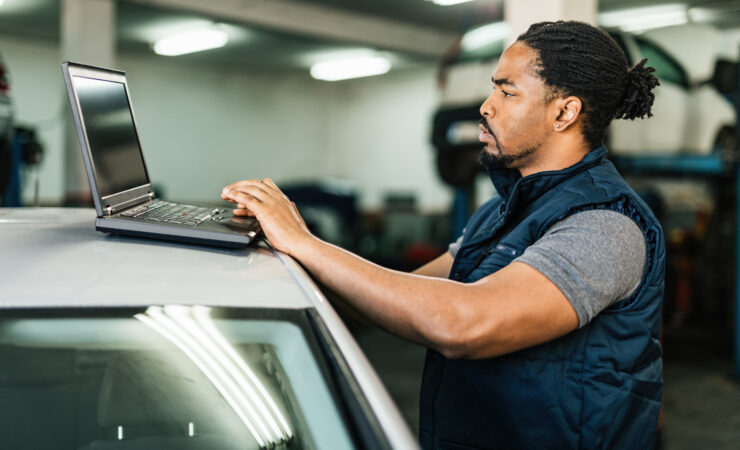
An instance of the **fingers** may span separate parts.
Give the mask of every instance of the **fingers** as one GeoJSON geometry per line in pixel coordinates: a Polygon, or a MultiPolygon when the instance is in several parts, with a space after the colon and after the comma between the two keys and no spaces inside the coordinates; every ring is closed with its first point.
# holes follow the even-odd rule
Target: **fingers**
{"type": "Polygon", "coordinates": [[[264,202],[274,198],[275,194],[269,191],[269,189],[265,187],[257,185],[241,185],[243,186],[236,187],[232,189],[223,191],[223,194],[227,197],[235,200],[240,203],[238,195],[246,195],[255,199],[261,202],[264,202]]]}
{"type": "Polygon", "coordinates": [[[266,202],[272,203],[276,200],[280,200],[279,193],[269,186],[255,180],[245,180],[245,181],[234,183],[222,191],[222,197],[236,204],[237,209],[233,209],[234,216],[242,217],[246,216],[251,217],[256,217],[264,206],[266,202]]]}
{"type": "Polygon", "coordinates": [[[294,203],[288,199],[271,179],[266,178],[260,181],[254,179],[239,181],[227,186],[222,190],[221,197],[233,203],[237,203],[237,208],[232,212],[237,216],[255,216],[263,203],[271,200],[287,203],[288,207],[295,219],[305,227],[305,223],[299,213],[294,203]]]}
{"type": "Polygon", "coordinates": [[[269,194],[281,197],[286,198],[277,186],[270,178],[265,178],[261,180],[252,179],[240,181],[236,182],[224,187],[223,192],[230,190],[239,189],[249,186],[253,186],[258,187],[264,190],[269,194]]]}
{"type": "Polygon", "coordinates": [[[237,202],[233,199],[230,191],[241,190],[240,188],[259,184],[257,180],[242,180],[244,181],[239,181],[226,186],[222,190],[220,197],[233,203],[237,202]]]}
{"type": "Polygon", "coordinates": [[[251,194],[233,190],[226,193],[237,203],[238,203],[237,207],[234,211],[235,215],[238,210],[240,215],[242,210],[250,210],[256,213],[262,207],[262,202],[258,198],[251,194]]]}
{"type": "MultiPolygon", "coordinates": [[[[248,180],[244,180],[233,183],[225,187],[224,190],[231,189],[236,189],[247,186],[260,186],[267,187],[269,186],[264,182],[265,179],[261,180],[252,179],[248,180]]],[[[269,187],[272,188],[270,185],[269,187]]]]}
{"type": "Polygon", "coordinates": [[[222,192],[221,197],[223,199],[228,201],[232,203],[237,203],[234,200],[227,196],[222,192]]]}
{"type": "Polygon", "coordinates": [[[244,217],[242,216],[252,217],[256,217],[256,214],[252,211],[248,209],[234,209],[232,212],[234,216],[239,216],[244,217]]]}

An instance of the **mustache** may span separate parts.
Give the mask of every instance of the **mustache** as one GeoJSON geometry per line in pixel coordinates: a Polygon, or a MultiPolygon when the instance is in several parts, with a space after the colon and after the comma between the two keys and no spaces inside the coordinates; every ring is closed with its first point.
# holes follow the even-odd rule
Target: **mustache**
{"type": "Polygon", "coordinates": [[[479,124],[485,128],[489,134],[490,134],[495,137],[495,135],[491,129],[490,128],[485,118],[481,118],[479,122],[479,124]]]}
{"type": "Polygon", "coordinates": [[[481,118],[479,122],[479,124],[485,128],[489,135],[490,134],[493,138],[495,143],[496,143],[496,147],[500,150],[500,145],[497,137],[490,127],[485,118],[481,118]]]}

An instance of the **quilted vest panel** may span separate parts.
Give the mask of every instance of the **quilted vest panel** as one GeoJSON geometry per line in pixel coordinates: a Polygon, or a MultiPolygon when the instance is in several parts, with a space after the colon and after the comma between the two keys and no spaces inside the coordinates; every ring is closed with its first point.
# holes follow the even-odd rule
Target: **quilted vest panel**
{"type": "Polygon", "coordinates": [[[648,207],[625,183],[612,164],[604,159],[606,149],[602,147],[592,151],[579,163],[562,171],[544,172],[523,178],[508,169],[490,174],[500,195],[485,204],[471,217],[450,274],[451,279],[467,283],[474,282],[505,267],[545,233],[552,224],[574,213],[591,209],[608,209],[620,212],[632,218],[645,235],[647,246],[646,269],[639,287],[632,296],[604,310],[587,325],[553,341],[499,357],[482,360],[451,360],[432,350],[428,351],[423,377],[420,407],[420,441],[423,448],[456,449],[473,448],[526,449],[546,449],[653,448],[662,392],[662,365],[659,339],[665,256],[662,229],[648,207]]]}

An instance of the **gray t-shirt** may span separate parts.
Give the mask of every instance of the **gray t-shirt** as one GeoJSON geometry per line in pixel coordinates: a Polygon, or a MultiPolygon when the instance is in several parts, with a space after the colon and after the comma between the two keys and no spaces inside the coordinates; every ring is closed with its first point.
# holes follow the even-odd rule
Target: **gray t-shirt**
{"type": "MultiPolygon", "coordinates": [[[[646,245],[644,235],[632,219],[618,212],[607,210],[591,210],[574,214],[552,225],[544,235],[514,260],[528,264],[544,275],[557,286],[571,303],[577,314],[580,328],[585,325],[604,309],[621,300],[628,298],[638,287],[642,279],[646,258],[646,245]]],[[[455,257],[461,243],[462,237],[448,247],[450,252],[455,257]]]]}

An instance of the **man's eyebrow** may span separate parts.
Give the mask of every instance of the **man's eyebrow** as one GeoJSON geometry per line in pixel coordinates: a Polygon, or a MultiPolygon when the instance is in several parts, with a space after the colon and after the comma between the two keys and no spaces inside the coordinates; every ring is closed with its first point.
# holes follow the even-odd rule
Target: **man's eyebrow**
{"type": "Polygon", "coordinates": [[[497,78],[492,78],[492,82],[496,85],[503,86],[501,85],[506,85],[511,86],[515,88],[518,88],[516,84],[506,78],[496,79],[497,78]]]}

